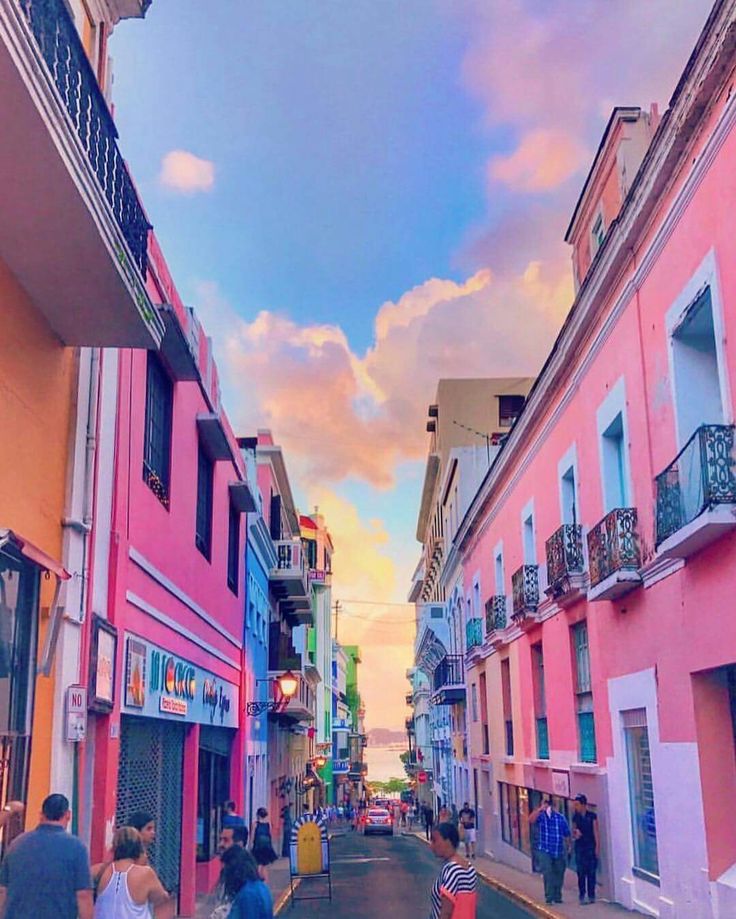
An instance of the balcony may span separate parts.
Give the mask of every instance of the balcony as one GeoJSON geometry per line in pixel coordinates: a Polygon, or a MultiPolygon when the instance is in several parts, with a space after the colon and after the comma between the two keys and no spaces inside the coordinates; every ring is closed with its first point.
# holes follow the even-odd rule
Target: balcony
{"type": "Polygon", "coordinates": [[[473,649],[478,648],[483,644],[483,633],[482,620],[478,617],[469,619],[466,623],[466,644],[467,652],[470,653],[473,649]]]}
{"type": "Polygon", "coordinates": [[[548,586],[545,591],[546,595],[563,607],[569,606],[585,595],[585,582],[582,534],[582,526],[578,524],[563,524],[546,542],[546,553],[548,580],[548,586]]]}
{"type": "Polygon", "coordinates": [[[512,574],[512,616],[515,622],[520,625],[527,623],[533,624],[533,617],[537,610],[539,603],[539,588],[538,565],[523,565],[512,574]]]}
{"type": "Polygon", "coordinates": [[[0,162],[2,166],[2,208],[0,212],[0,251],[9,268],[59,339],[67,345],[154,348],[161,342],[164,325],[145,287],[149,224],[117,144],[117,130],[64,0],[0,0],[0,162]]]}
{"type": "Polygon", "coordinates": [[[506,628],[508,623],[507,610],[507,599],[506,595],[494,595],[485,603],[486,623],[486,632],[488,640],[494,645],[498,645],[502,644],[502,633],[506,628]]]}
{"type": "Polygon", "coordinates": [[[295,624],[312,624],[311,592],[303,547],[300,539],[276,540],[277,564],[270,572],[270,579],[274,593],[280,604],[280,610],[295,624]]]}
{"type": "Polygon", "coordinates": [[[635,508],[617,508],[608,513],[587,535],[590,575],[590,585],[587,596],[590,601],[605,600],[615,600],[641,585],[639,536],[637,530],[637,512],[635,508]]]}
{"type": "Polygon", "coordinates": [[[734,425],[704,425],[697,429],[672,463],[655,478],[656,492],[656,542],[660,556],[672,558],[686,558],[703,548],[736,526],[736,477],[734,473],[734,425]]]}
{"type": "Polygon", "coordinates": [[[434,670],[432,683],[434,692],[432,699],[434,705],[450,705],[464,701],[466,691],[464,681],[463,658],[459,655],[446,655],[434,670]]]}

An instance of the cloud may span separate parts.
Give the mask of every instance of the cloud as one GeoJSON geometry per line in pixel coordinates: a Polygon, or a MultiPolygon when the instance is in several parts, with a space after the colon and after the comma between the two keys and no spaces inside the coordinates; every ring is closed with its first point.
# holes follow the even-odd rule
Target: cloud
{"type": "Polygon", "coordinates": [[[561,185],[578,171],[582,166],[590,161],[590,154],[583,145],[564,132],[550,129],[541,129],[528,132],[515,151],[507,156],[494,156],[489,163],[489,178],[499,181],[516,191],[531,193],[551,191],[561,185]]]}
{"type": "Polygon", "coordinates": [[[208,160],[200,158],[187,151],[181,150],[172,150],[164,155],[162,159],[159,181],[162,186],[177,193],[189,195],[201,192],[208,192],[214,187],[215,175],[214,163],[208,160]]]}

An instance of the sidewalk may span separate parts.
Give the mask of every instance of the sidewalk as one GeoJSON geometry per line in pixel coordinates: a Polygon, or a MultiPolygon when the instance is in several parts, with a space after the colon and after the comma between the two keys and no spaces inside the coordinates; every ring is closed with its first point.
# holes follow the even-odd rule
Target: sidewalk
{"type": "MultiPolygon", "coordinates": [[[[290,876],[289,859],[281,857],[268,868],[268,884],[272,894],[274,903],[274,914],[278,915],[288,903],[290,894],[290,876]]],[[[200,895],[197,899],[197,905],[195,919],[208,919],[213,908],[209,895],[200,895]]]]}
{"type": "MultiPolygon", "coordinates": [[[[474,863],[479,876],[485,882],[519,904],[524,906],[534,915],[551,919],[609,919],[622,919],[627,914],[631,916],[630,912],[619,905],[603,900],[598,900],[595,904],[582,906],[578,902],[577,878],[574,872],[567,870],[563,892],[564,903],[551,906],[544,904],[541,875],[528,873],[519,870],[486,856],[478,856],[474,863]]],[[[427,845],[423,831],[414,831],[411,833],[427,845]]]]}

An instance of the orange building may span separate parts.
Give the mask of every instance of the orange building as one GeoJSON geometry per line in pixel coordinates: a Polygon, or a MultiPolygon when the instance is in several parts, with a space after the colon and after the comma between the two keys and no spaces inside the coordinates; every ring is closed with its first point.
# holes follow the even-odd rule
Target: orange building
{"type": "Polygon", "coordinates": [[[64,718],[52,719],[52,711],[62,711],[68,687],[86,681],[81,624],[87,615],[86,578],[89,562],[97,408],[105,359],[103,347],[156,347],[164,329],[145,289],[149,226],[117,146],[117,134],[103,90],[107,36],[120,17],[144,15],[148,0],[106,3],[106,18],[95,17],[83,3],[73,3],[74,17],[63,0],[42,6],[19,0],[0,5],[0,194],[0,313],[3,333],[0,337],[0,734],[1,806],[9,798],[25,799],[31,824],[50,789],[73,795],[80,764],[74,743],[66,740],[64,718]],[[58,777],[68,774],[63,788],[58,777]]]}

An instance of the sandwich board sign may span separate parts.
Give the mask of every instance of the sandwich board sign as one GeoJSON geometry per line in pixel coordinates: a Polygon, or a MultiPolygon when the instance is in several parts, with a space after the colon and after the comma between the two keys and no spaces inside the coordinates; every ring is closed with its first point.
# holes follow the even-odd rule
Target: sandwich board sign
{"type": "Polygon", "coordinates": [[[293,823],[291,831],[289,852],[290,856],[290,882],[292,903],[296,900],[321,899],[332,899],[330,865],[329,840],[326,823],[323,818],[313,814],[304,814],[293,823]],[[308,878],[327,878],[328,894],[295,897],[294,880],[297,878],[301,880],[308,878]]]}

